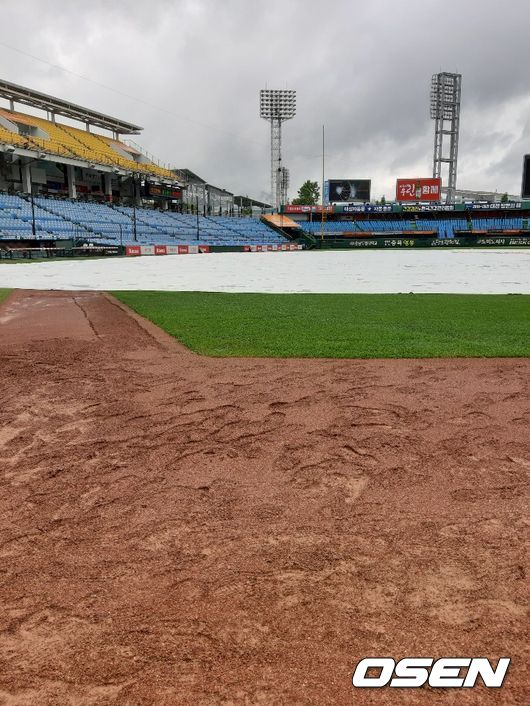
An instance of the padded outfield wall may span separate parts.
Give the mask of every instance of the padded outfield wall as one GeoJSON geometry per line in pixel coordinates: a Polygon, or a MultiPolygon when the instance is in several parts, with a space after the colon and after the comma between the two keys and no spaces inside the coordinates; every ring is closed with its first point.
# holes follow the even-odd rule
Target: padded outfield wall
{"type": "Polygon", "coordinates": [[[476,236],[470,235],[446,239],[441,239],[434,237],[402,237],[396,236],[392,237],[360,238],[347,237],[335,238],[328,238],[322,241],[317,238],[315,247],[321,249],[331,248],[336,249],[369,249],[388,248],[393,249],[400,248],[490,248],[494,247],[507,248],[521,248],[530,247],[530,236],[508,235],[500,235],[476,236]]]}

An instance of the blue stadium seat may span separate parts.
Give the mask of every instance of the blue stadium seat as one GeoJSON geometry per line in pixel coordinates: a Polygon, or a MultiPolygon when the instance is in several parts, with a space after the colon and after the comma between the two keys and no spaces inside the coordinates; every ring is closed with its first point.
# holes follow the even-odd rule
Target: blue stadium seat
{"type": "MultiPolygon", "coordinates": [[[[248,245],[280,244],[286,241],[281,235],[256,218],[235,218],[218,216],[200,216],[148,209],[53,198],[34,197],[35,237],[40,239],[61,238],[80,238],[97,243],[183,244],[248,245]]],[[[327,235],[344,233],[367,232],[388,234],[406,231],[435,231],[440,239],[453,239],[456,231],[468,231],[467,218],[448,216],[439,218],[424,218],[412,219],[395,217],[390,219],[377,218],[362,220],[327,220],[323,223],[317,218],[312,222],[300,223],[304,231],[318,235],[323,228],[327,235]]],[[[32,205],[28,196],[0,193],[0,238],[32,238],[32,205]]],[[[474,216],[471,221],[473,229],[483,230],[496,229],[523,229],[523,218],[507,215],[500,218],[474,216]]]]}
{"type": "MultiPolygon", "coordinates": [[[[81,238],[92,242],[113,244],[120,243],[126,244],[136,242],[143,244],[211,244],[231,246],[236,245],[255,245],[278,244],[286,242],[283,237],[256,218],[209,217],[158,211],[150,209],[115,206],[84,201],[47,198],[39,196],[34,198],[35,223],[37,236],[44,239],[55,238],[81,238]]],[[[29,197],[0,194],[0,238],[23,238],[32,237],[32,209],[29,197]]]]}

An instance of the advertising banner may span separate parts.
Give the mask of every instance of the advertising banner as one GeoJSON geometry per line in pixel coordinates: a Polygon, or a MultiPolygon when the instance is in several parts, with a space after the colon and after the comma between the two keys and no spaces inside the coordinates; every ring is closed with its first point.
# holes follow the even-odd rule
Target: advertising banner
{"type": "Polygon", "coordinates": [[[396,201],[401,202],[432,201],[440,201],[441,197],[441,178],[413,178],[411,179],[397,179],[396,186],[396,201]]]}
{"type": "Polygon", "coordinates": [[[432,212],[438,212],[461,211],[465,210],[464,204],[406,204],[402,206],[402,212],[417,212],[421,211],[432,212]]]}
{"type": "Polygon", "coordinates": [[[504,203],[499,202],[483,203],[472,203],[467,206],[473,210],[488,210],[497,209],[501,210],[520,209],[522,208],[522,202],[509,201],[504,203]]]}
{"type": "MultiPolygon", "coordinates": [[[[318,205],[300,205],[288,204],[284,206],[283,211],[285,213],[322,213],[322,206],[318,205]]],[[[324,207],[324,212],[332,212],[333,210],[331,206],[324,207]]]]}
{"type": "Polygon", "coordinates": [[[149,183],[145,185],[146,195],[155,198],[178,199],[182,199],[182,190],[178,188],[165,185],[157,185],[149,183]]]}
{"type": "Polygon", "coordinates": [[[389,213],[393,211],[393,206],[390,204],[367,204],[353,205],[347,204],[349,205],[337,205],[335,208],[335,213],[389,213]]]}

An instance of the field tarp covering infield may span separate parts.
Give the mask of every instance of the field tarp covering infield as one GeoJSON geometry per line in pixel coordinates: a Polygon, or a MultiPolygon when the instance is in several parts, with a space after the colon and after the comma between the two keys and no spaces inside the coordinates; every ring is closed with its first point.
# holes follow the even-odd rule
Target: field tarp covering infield
{"type": "Polygon", "coordinates": [[[458,293],[479,294],[530,293],[530,250],[495,250],[397,251],[350,252],[346,251],[261,253],[233,253],[110,259],[106,260],[36,263],[26,267],[0,267],[0,287],[31,289],[81,290],[139,290],[298,293],[395,293],[404,292],[427,293],[458,293]]]}

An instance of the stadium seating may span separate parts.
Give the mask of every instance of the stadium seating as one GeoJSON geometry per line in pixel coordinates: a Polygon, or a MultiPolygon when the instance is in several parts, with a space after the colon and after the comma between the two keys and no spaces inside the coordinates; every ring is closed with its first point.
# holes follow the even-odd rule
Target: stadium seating
{"type": "MultiPolygon", "coordinates": [[[[143,244],[203,244],[232,246],[274,244],[286,242],[282,236],[255,218],[231,218],[209,217],[158,211],[149,209],[107,205],[93,202],[47,198],[34,196],[35,234],[36,239],[67,238],[78,238],[102,244],[131,244],[137,242],[143,244]]],[[[0,194],[0,238],[32,238],[32,206],[28,196],[0,194]]]]}
{"type": "MultiPolygon", "coordinates": [[[[431,219],[403,220],[399,219],[387,220],[380,219],[356,221],[324,221],[324,233],[331,235],[335,233],[353,232],[395,233],[405,231],[435,231],[439,238],[455,238],[455,231],[469,231],[468,221],[464,218],[444,218],[442,219],[431,219]]],[[[522,218],[505,217],[501,218],[472,218],[472,229],[478,230],[501,229],[499,230],[522,229],[523,225],[522,218]]],[[[306,232],[318,234],[323,229],[320,221],[313,222],[300,224],[306,232]]]]}
{"type": "MultiPolygon", "coordinates": [[[[0,239],[11,238],[63,239],[78,238],[103,244],[139,244],[204,244],[229,246],[274,244],[286,242],[281,235],[256,218],[240,218],[201,216],[149,209],[37,196],[33,200],[35,223],[35,236],[33,236],[33,221],[32,204],[28,195],[0,194],[0,239]]],[[[361,232],[396,234],[403,231],[435,231],[439,238],[453,238],[456,231],[470,229],[466,218],[416,219],[415,220],[383,219],[356,221],[325,221],[323,225],[318,221],[302,224],[304,231],[319,234],[323,226],[326,235],[361,232]]],[[[471,224],[474,230],[498,229],[503,230],[522,229],[523,218],[508,216],[501,218],[473,218],[471,224]]]]}
{"type": "Polygon", "coordinates": [[[477,230],[502,229],[522,229],[522,218],[514,217],[504,217],[502,218],[473,218],[472,223],[473,229],[477,230]]]}
{"type": "Polygon", "coordinates": [[[0,140],[18,146],[26,146],[30,149],[40,149],[48,153],[81,159],[90,163],[121,167],[127,170],[172,179],[176,178],[172,172],[148,161],[141,153],[125,144],[100,135],[41,118],[0,108],[0,116],[11,122],[30,129],[31,134],[19,134],[0,126],[0,140]],[[140,161],[134,160],[135,155],[140,161]]]}
{"type": "MultiPolygon", "coordinates": [[[[22,147],[26,145],[28,141],[27,138],[12,132],[0,126],[0,142],[2,142],[20,147],[22,147]]],[[[38,146],[33,144],[32,146],[38,146]]]]}
{"type": "MultiPolygon", "coordinates": [[[[32,223],[33,219],[31,202],[20,197],[13,195],[0,194],[0,238],[33,238],[32,223]]],[[[41,207],[36,198],[34,205],[35,221],[35,235],[36,239],[67,238],[74,237],[87,231],[79,224],[71,222],[41,207]]]]}

